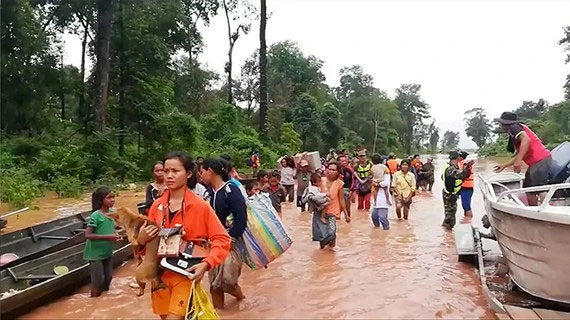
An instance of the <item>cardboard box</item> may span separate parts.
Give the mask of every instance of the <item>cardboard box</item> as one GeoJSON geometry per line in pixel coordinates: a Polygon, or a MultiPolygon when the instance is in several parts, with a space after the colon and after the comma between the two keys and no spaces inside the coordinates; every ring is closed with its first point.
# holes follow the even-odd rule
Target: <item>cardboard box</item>
{"type": "Polygon", "coordinates": [[[314,172],[322,167],[321,161],[320,159],[320,155],[318,151],[313,151],[315,152],[308,152],[307,154],[303,155],[303,153],[298,153],[298,154],[294,156],[295,163],[299,163],[302,160],[306,160],[309,164],[310,170],[314,172]]]}

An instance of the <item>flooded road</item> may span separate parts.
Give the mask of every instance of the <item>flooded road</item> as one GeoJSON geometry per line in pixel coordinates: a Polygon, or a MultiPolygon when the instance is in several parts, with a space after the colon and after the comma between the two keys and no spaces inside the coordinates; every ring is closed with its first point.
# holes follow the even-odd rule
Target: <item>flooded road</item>
{"type": "MultiPolygon", "coordinates": [[[[267,269],[252,271],[245,267],[240,281],[247,299],[238,303],[232,298],[226,298],[226,309],[220,312],[222,318],[250,319],[301,318],[436,318],[440,319],[475,318],[492,318],[493,315],[481,290],[475,269],[457,261],[452,233],[445,231],[441,226],[443,211],[440,176],[445,158],[442,156],[436,160],[436,183],[433,193],[420,192],[411,208],[409,221],[397,221],[392,207],[389,214],[391,229],[386,231],[373,228],[368,212],[358,212],[354,204],[352,223],[338,222],[337,252],[319,249],[318,243],[311,241],[311,219],[309,214],[301,214],[293,204],[284,204],[283,217],[285,225],[294,243],[290,249],[267,269]]],[[[130,262],[115,272],[111,291],[96,299],[88,298],[88,286],[82,287],[74,294],[37,309],[22,318],[29,319],[121,319],[133,318],[156,319],[151,310],[149,292],[141,297],[135,297],[135,289],[128,287],[134,276],[134,264],[130,262]]],[[[473,199],[474,225],[481,226],[480,218],[484,214],[481,194],[477,189],[473,199]]],[[[141,196],[124,194],[124,203],[117,197],[117,205],[128,205],[134,208],[141,196]]],[[[477,172],[490,172],[494,162],[478,159],[476,166],[477,172]]],[[[462,210],[459,204],[458,222],[462,216],[462,210]]],[[[209,281],[205,280],[201,283],[206,286],[209,281]]]]}

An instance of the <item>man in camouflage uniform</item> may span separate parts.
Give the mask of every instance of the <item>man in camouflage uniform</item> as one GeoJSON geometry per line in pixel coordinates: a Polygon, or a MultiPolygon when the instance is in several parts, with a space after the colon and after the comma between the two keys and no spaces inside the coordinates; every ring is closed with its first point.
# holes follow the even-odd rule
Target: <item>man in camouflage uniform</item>
{"type": "Polygon", "coordinates": [[[464,179],[466,179],[470,174],[470,170],[474,162],[473,160],[466,163],[463,170],[459,169],[460,152],[452,151],[449,156],[450,162],[445,167],[441,178],[444,180],[444,187],[442,192],[444,207],[444,211],[445,217],[442,226],[445,226],[449,230],[453,229],[453,228],[456,223],[456,217],[458,194],[464,179]]]}

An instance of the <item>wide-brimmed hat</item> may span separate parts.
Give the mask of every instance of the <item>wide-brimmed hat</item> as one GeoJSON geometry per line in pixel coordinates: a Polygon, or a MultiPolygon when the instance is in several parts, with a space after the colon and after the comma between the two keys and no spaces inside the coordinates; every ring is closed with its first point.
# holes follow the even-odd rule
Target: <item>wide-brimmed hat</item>
{"type": "Polygon", "coordinates": [[[303,159],[303,160],[300,161],[300,165],[301,167],[305,167],[309,166],[309,165],[308,161],[303,159]]]}
{"type": "Polygon", "coordinates": [[[495,121],[505,125],[509,125],[513,124],[520,123],[516,114],[512,112],[503,112],[500,117],[501,118],[496,118],[495,121]]]}

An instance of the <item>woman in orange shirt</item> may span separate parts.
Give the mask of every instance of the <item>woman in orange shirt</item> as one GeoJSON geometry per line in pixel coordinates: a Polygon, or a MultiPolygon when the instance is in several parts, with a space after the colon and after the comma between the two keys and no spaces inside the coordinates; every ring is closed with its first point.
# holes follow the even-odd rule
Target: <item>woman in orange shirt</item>
{"type": "MultiPolygon", "coordinates": [[[[320,227],[325,227],[323,240],[319,241],[321,249],[328,245],[332,250],[336,245],[336,220],[339,220],[342,212],[345,213],[346,222],[350,222],[350,216],[346,214],[346,205],[344,199],[343,185],[344,186],[343,181],[339,179],[340,175],[338,165],[336,162],[329,163],[326,181],[324,185],[326,190],[324,190],[330,194],[330,204],[325,209],[325,216],[328,223],[320,227]]],[[[313,222],[319,224],[314,219],[313,222]]],[[[321,225],[320,219],[317,219],[321,225]]]]}
{"type": "Polygon", "coordinates": [[[181,151],[168,154],[164,162],[164,174],[168,190],[158,199],[154,202],[149,211],[149,217],[157,226],[144,224],[141,228],[138,238],[139,245],[143,246],[159,234],[159,227],[171,228],[180,223],[184,229],[183,239],[187,241],[210,241],[210,251],[201,263],[192,266],[187,270],[194,273],[194,279],[190,281],[188,277],[166,269],[160,278],[166,287],[152,292],[151,296],[153,311],[163,319],[184,319],[188,311],[188,304],[192,281],[201,281],[205,272],[222,263],[229,252],[231,240],[225,229],[209,204],[191,191],[187,186],[189,178],[195,173],[195,165],[189,156],[181,151]]]}

